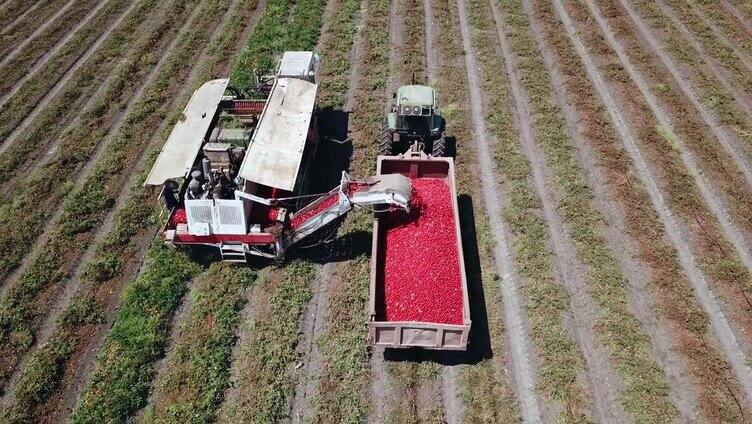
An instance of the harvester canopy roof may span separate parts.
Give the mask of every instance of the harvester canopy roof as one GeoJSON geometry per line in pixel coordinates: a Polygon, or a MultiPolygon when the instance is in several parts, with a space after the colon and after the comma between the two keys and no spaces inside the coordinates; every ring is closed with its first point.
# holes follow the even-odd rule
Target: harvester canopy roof
{"type": "Polygon", "coordinates": [[[408,86],[403,86],[398,89],[397,96],[398,105],[423,106],[428,106],[433,107],[435,103],[435,92],[432,87],[421,85],[406,85],[408,86]]]}
{"type": "Polygon", "coordinates": [[[298,79],[288,78],[279,78],[270,96],[239,172],[239,177],[264,185],[292,192],[295,188],[313,114],[317,89],[317,84],[298,79]]]}
{"type": "Polygon", "coordinates": [[[194,92],[183,112],[181,119],[177,122],[161,151],[146,180],[145,185],[163,185],[166,180],[184,176],[191,169],[200,149],[229,81],[228,79],[218,79],[207,82],[194,92]]]}

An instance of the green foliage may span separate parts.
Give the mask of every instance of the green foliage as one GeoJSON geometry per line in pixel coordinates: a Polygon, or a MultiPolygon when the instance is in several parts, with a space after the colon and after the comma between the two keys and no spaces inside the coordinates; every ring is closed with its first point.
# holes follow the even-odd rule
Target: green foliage
{"type": "Polygon", "coordinates": [[[245,302],[245,291],[256,277],[250,269],[233,267],[227,264],[215,264],[199,278],[191,292],[191,310],[186,322],[182,324],[175,347],[175,353],[167,372],[156,384],[156,391],[161,394],[156,404],[150,405],[144,417],[144,422],[185,422],[202,423],[214,421],[225,390],[229,384],[230,355],[235,338],[235,332],[239,319],[239,313],[245,302]]]}
{"type": "Polygon", "coordinates": [[[143,272],[124,291],[121,306],[105,346],[97,358],[97,366],[81,398],[81,403],[71,418],[74,423],[122,422],[144,404],[154,373],[151,363],[162,355],[169,329],[169,319],[179,302],[186,289],[186,282],[198,273],[199,269],[187,256],[156,241],[149,250],[143,272]]]}
{"type": "Polygon", "coordinates": [[[315,270],[312,264],[301,261],[296,261],[287,265],[284,273],[275,273],[262,283],[258,284],[255,293],[259,298],[254,303],[260,310],[255,312],[256,318],[247,330],[251,340],[240,348],[240,352],[236,360],[238,371],[237,395],[224,405],[223,415],[227,422],[262,423],[279,422],[287,418],[289,404],[294,388],[290,373],[290,367],[298,358],[296,351],[298,340],[299,320],[312,296],[309,283],[313,278],[315,270]]]}

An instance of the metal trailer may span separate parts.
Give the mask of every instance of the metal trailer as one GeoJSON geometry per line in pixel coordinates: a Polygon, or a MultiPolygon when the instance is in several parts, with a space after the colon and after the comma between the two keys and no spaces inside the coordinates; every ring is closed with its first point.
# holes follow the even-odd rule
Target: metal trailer
{"type": "Polygon", "coordinates": [[[379,222],[383,212],[374,212],[371,264],[370,288],[368,336],[369,342],[373,345],[391,348],[404,348],[415,347],[436,350],[466,350],[471,325],[466,274],[463,253],[455,180],[454,162],[452,158],[427,156],[414,146],[410,151],[398,156],[379,156],[377,160],[377,177],[388,174],[399,174],[412,178],[424,177],[445,178],[450,188],[456,235],[458,256],[461,276],[463,323],[459,325],[425,322],[403,321],[382,321],[377,313],[379,284],[383,284],[383,245],[385,238],[385,229],[379,222]]]}

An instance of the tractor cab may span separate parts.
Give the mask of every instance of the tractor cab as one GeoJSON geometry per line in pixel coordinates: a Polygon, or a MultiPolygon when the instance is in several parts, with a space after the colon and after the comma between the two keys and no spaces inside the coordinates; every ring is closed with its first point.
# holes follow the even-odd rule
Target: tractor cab
{"type": "Polygon", "coordinates": [[[446,152],[446,144],[444,128],[444,121],[440,110],[436,106],[436,93],[432,87],[420,85],[407,85],[399,88],[397,92],[393,94],[392,106],[383,128],[380,143],[380,154],[387,156],[406,152],[415,141],[421,143],[425,152],[434,156],[444,156],[446,152]]]}

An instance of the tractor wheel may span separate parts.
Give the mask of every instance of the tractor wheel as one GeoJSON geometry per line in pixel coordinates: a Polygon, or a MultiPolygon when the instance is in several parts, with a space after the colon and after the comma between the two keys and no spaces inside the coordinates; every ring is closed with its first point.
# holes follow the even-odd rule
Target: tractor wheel
{"type": "Polygon", "coordinates": [[[432,152],[432,156],[437,157],[441,157],[445,156],[446,152],[446,135],[445,131],[442,131],[440,137],[433,141],[432,152]]]}
{"type": "Polygon", "coordinates": [[[392,156],[394,153],[393,145],[394,141],[394,137],[392,132],[386,123],[383,126],[381,136],[379,142],[379,154],[385,156],[392,156]]]}

